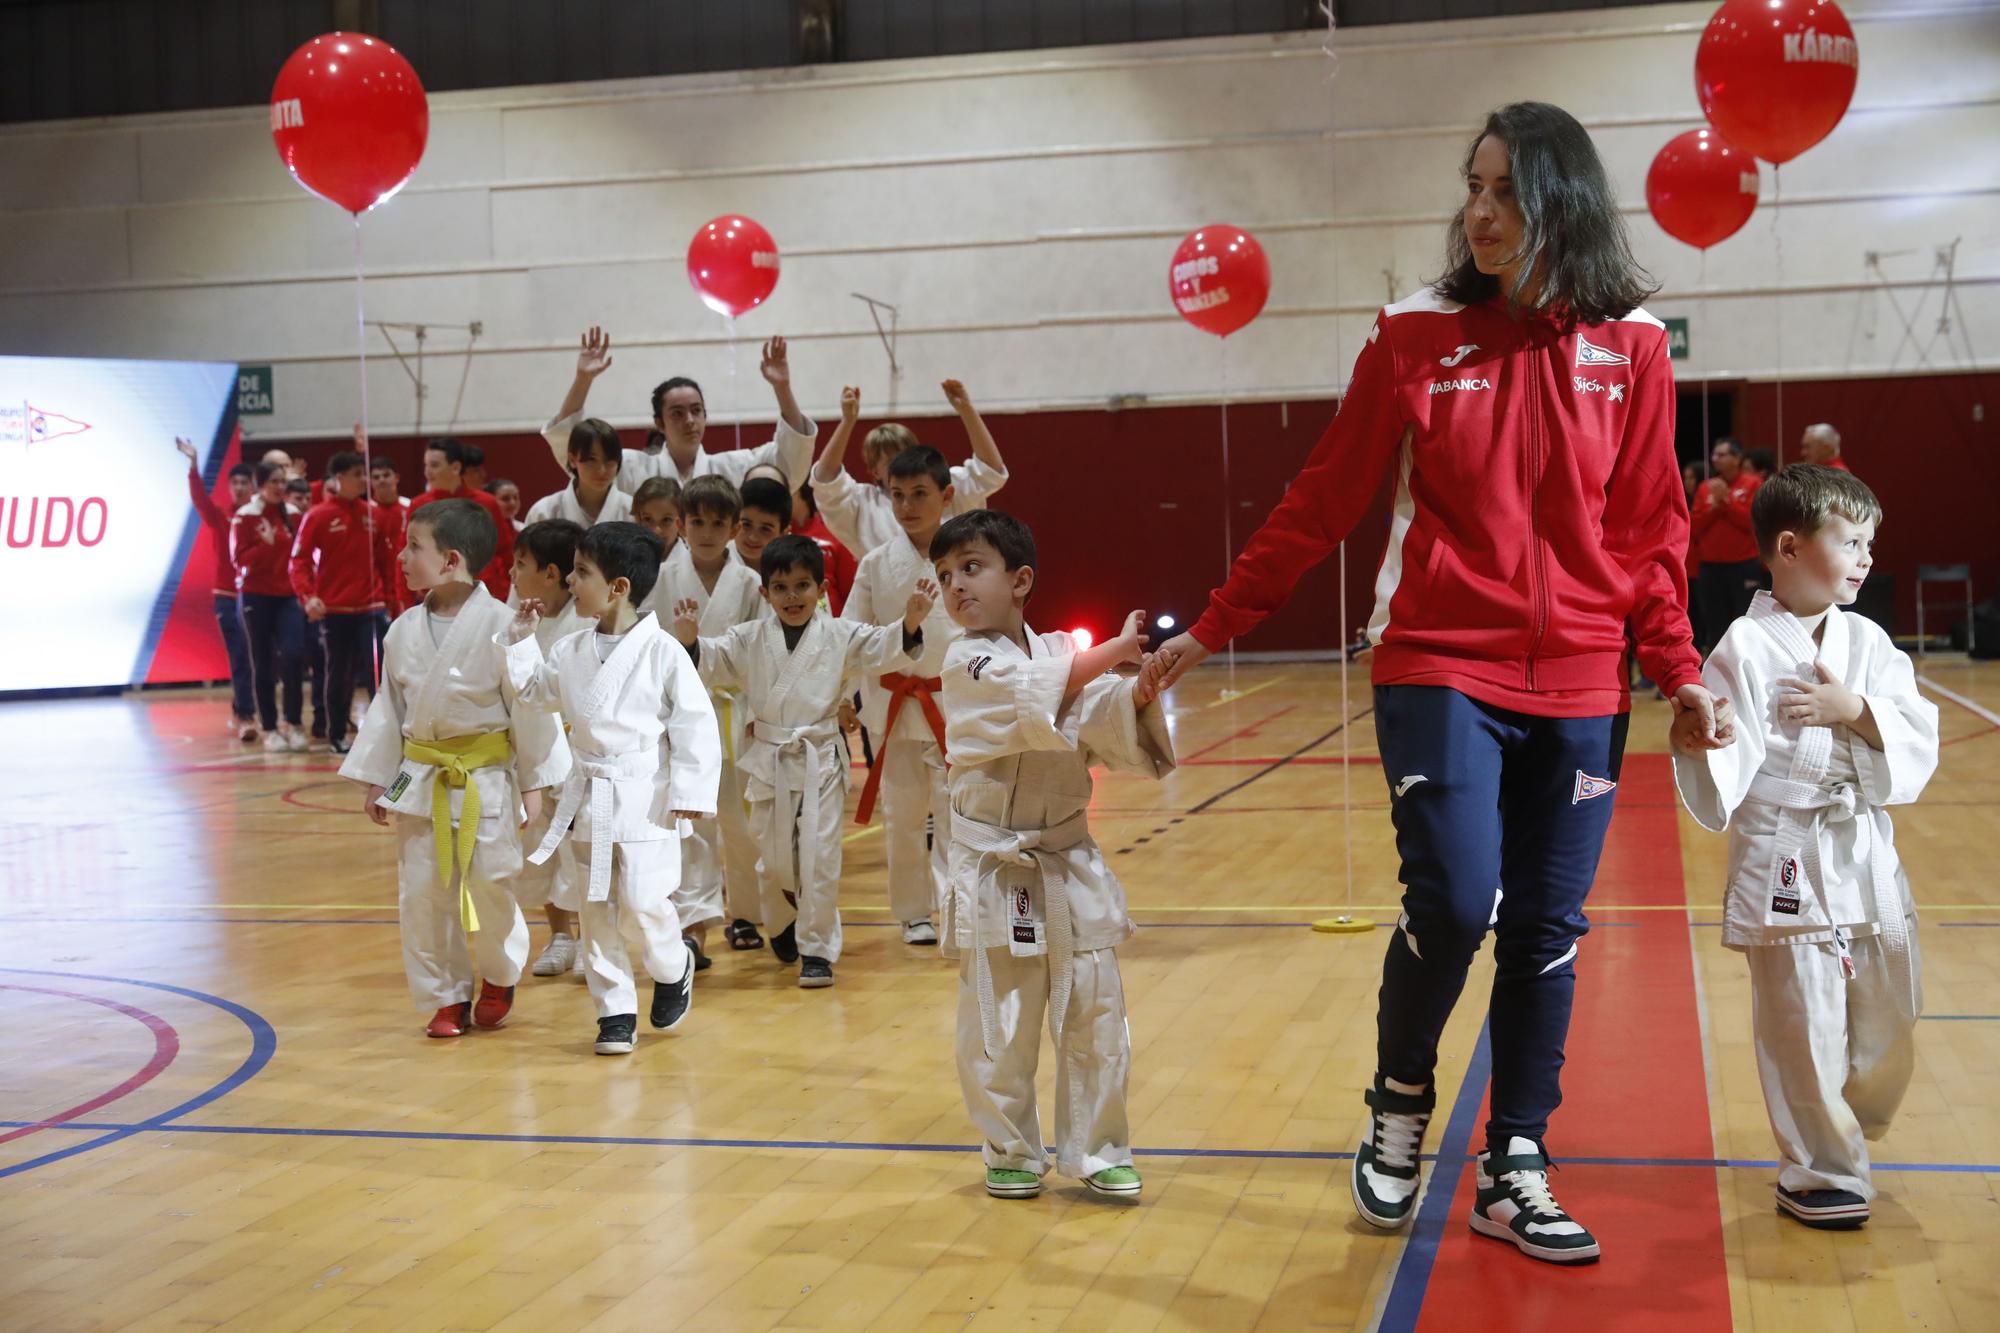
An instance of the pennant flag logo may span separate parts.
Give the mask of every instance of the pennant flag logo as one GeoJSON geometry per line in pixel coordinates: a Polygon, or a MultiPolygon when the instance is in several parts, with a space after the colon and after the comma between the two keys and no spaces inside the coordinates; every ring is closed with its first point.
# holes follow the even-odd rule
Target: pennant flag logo
{"type": "Polygon", "coordinates": [[[66,436],[79,435],[92,429],[91,424],[68,416],[43,409],[30,404],[24,404],[25,414],[25,438],[27,443],[40,443],[66,436]]]}
{"type": "Polygon", "coordinates": [[[1617,785],[1614,781],[1589,775],[1578,769],[1575,773],[1575,782],[1572,800],[1573,805],[1609,794],[1614,791],[1617,785]]]}

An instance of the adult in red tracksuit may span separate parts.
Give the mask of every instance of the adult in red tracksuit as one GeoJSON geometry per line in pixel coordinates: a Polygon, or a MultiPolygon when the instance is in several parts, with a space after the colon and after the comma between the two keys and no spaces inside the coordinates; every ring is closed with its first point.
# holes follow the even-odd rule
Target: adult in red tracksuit
{"type": "Polygon", "coordinates": [[[447,437],[428,442],[424,456],[424,469],[428,489],[412,499],[408,514],[413,515],[426,504],[445,499],[458,498],[473,500],[486,510],[495,523],[498,540],[494,557],[481,572],[480,578],[495,597],[504,601],[509,596],[515,531],[496,499],[486,492],[464,485],[464,474],[467,464],[466,446],[458,440],[447,437]]]}
{"type": "Polygon", "coordinates": [[[1764,478],[1758,469],[1747,465],[1744,451],[1736,441],[1727,437],[1716,440],[1710,454],[1712,474],[1690,503],[1692,543],[1698,567],[1693,597],[1706,638],[1697,645],[1705,654],[1735,620],[1745,614],[1764,574],[1751,522],[1750,505],[1764,478]]]}
{"type": "Polygon", "coordinates": [[[1673,447],[1674,396],[1663,325],[1637,306],[1647,293],[1595,149],[1579,123],[1555,106],[1521,102],[1492,113],[1464,159],[1465,205],[1450,234],[1446,277],[1377,317],[1335,421],[1192,630],[1167,642],[1151,668],[1169,682],[1280,607],[1299,577],[1342,542],[1387,475],[1396,479],[1394,516],[1370,625],[1375,720],[1406,892],[1384,959],[1369,1137],[1356,1154],[1351,1185],[1363,1219],[1387,1230],[1412,1219],[1422,1139],[1432,1112],[1438,1040],[1490,924],[1497,968],[1490,1001],[1491,1109],[1471,1220],[1474,1229],[1555,1263],[1596,1259],[1597,1241],[1553,1200],[1544,1141],[1559,1092],[1585,902],[1611,813],[1628,718],[1624,652],[1628,620],[1643,669],[1680,708],[1702,709],[1714,745],[1713,701],[1701,687],[1685,609],[1686,506],[1673,447]]]}
{"type": "Polygon", "coordinates": [[[328,461],[326,498],[308,510],[296,534],[290,562],[290,580],[308,624],[308,633],[322,636],[327,672],[325,708],[328,744],[335,754],[348,752],[349,710],[357,682],[375,682],[376,622],[385,605],[385,590],[394,586],[397,565],[388,534],[376,526],[379,507],[366,497],[367,476],[362,455],[341,451],[328,461]]]}
{"type": "Polygon", "coordinates": [[[232,535],[232,552],[242,616],[253,668],[255,695],[267,749],[305,750],[308,737],[299,730],[303,703],[303,619],[290,581],[289,564],[299,513],[285,504],[286,471],[276,463],[258,463],[256,470],[257,493],[236,511],[232,535]],[[283,684],[283,724],[280,729],[278,687],[283,684]]]}
{"type": "Polygon", "coordinates": [[[226,652],[232,687],[232,730],[243,742],[257,739],[252,665],[237,597],[236,570],[231,553],[232,513],[248,501],[254,489],[254,469],[244,462],[233,465],[227,472],[232,505],[227,513],[215,502],[201,476],[195,447],[189,440],[176,439],[176,447],[189,462],[189,494],[209,536],[213,558],[212,591],[214,613],[226,652]]]}

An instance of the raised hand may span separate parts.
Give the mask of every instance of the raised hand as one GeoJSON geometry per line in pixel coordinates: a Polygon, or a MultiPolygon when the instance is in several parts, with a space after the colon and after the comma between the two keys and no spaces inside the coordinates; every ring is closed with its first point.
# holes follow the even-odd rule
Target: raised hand
{"type": "Polygon", "coordinates": [[[774,387],[789,386],[790,382],[787,342],[782,336],[775,336],[763,345],[760,371],[764,379],[774,387]]]}
{"type": "Polygon", "coordinates": [[[929,579],[919,578],[906,605],[904,624],[907,631],[914,632],[921,626],[935,604],[940,594],[938,586],[929,579]]]}
{"type": "Polygon", "coordinates": [[[847,386],[842,389],[840,403],[841,421],[845,424],[851,426],[857,422],[860,408],[860,390],[854,386],[847,386]]]}
{"type": "Polygon", "coordinates": [[[187,460],[191,468],[199,468],[196,448],[192,442],[184,438],[175,437],[175,447],[187,460]]]}
{"type": "Polygon", "coordinates": [[[612,366],[613,359],[610,354],[611,341],[606,333],[598,326],[592,326],[582,337],[576,369],[579,377],[593,380],[612,366]]]}
{"type": "Polygon", "coordinates": [[[1117,641],[1123,651],[1118,660],[1120,664],[1129,663],[1137,664],[1143,661],[1143,638],[1148,617],[1144,610],[1134,610],[1128,613],[1117,641]]]}
{"type": "Polygon", "coordinates": [[[972,405],[968,395],[962,383],[955,379],[947,379],[942,382],[941,386],[947,402],[954,411],[962,413],[970,409],[972,405]]]}
{"type": "Polygon", "coordinates": [[[675,638],[684,645],[693,644],[699,636],[699,620],[700,606],[694,599],[684,598],[675,605],[671,631],[675,638]]]}
{"type": "Polygon", "coordinates": [[[529,598],[523,599],[509,628],[509,642],[514,643],[523,642],[534,634],[545,609],[541,599],[529,598]]]}

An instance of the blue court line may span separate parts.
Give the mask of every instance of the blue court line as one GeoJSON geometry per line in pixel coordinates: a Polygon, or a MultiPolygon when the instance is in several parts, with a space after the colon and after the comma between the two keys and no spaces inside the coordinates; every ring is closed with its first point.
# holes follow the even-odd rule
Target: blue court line
{"type": "Polygon", "coordinates": [[[1437,1161],[1457,1163],[1449,1168],[1440,1165],[1432,1170],[1412,1226],[1410,1238],[1398,1263],[1377,1327],[1383,1333],[1401,1333],[1415,1329],[1460,1178],[1466,1167],[1476,1115],[1491,1074],[1490,1035],[1484,1019],[1438,1150],[1437,1161]]]}
{"type": "Polygon", "coordinates": [[[1934,924],[1936,928],[1944,929],[1959,928],[2000,928],[2000,922],[1942,922],[1934,924]]]}
{"type": "Polygon", "coordinates": [[[2000,1021],[2000,1014],[1927,1014],[1919,1016],[1925,1021],[2000,1021]]]}
{"type": "Polygon", "coordinates": [[[235,1071],[199,1094],[148,1119],[130,1124],[103,1126],[110,1131],[101,1137],[0,1168],[0,1180],[148,1131],[172,1128],[171,1121],[209,1105],[254,1077],[270,1062],[277,1048],[276,1030],[262,1016],[235,1002],[183,987],[128,978],[72,973],[50,970],[0,967],[0,973],[100,982],[146,988],[178,995],[224,1010],[243,1023],[251,1033],[253,1047],[235,1071]]]}

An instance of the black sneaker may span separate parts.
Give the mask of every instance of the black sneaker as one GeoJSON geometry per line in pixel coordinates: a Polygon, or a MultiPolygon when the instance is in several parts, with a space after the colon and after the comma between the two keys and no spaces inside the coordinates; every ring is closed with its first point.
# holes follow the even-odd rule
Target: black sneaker
{"type": "Polygon", "coordinates": [[[1509,1139],[1506,1154],[1482,1153],[1478,1159],[1476,1200],[1468,1221],[1476,1233],[1512,1243],[1526,1255],[1553,1263],[1572,1264],[1595,1262],[1600,1256],[1600,1246],[1586,1229],[1567,1215],[1554,1199],[1547,1180],[1551,1164],[1540,1143],[1516,1135],[1509,1139]]]}
{"type": "Polygon", "coordinates": [[[803,988],[825,988],[835,985],[831,963],[823,958],[812,956],[805,956],[802,961],[798,984],[803,988]]]}
{"type": "Polygon", "coordinates": [[[1830,1189],[1792,1191],[1779,1187],[1776,1192],[1776,1206],[1778,1211],[1811,1228],[1826,1230],[1854,1230],[1863,1226],[1869,1221],[1870,1209],[1868,1201],[1858,1194],[1849,1191],[1830,1189]]]}
{"type": "Polygon", "coordinates": [[[796,922],[770,937],[769,946],[772,953],[779,962],[788,965],[798,962],[799,952],[796,940],[796,922]]]}
{"type": "Polygon", "coordinates": [[[602,1055],[620,1055],[632,1053],[636,1044],[636,1014],[624,1014],[598,1019],[598,1032],[594,1047],[596,1053],[602,1055]]]}
{"type": "Polygon", "coordinates": [[[684,941],[692,951],[694,956],[694,962],[693,971],[697,972],[709,969],[712,965],[712,961],[706,954],[698,940],[692,936],[684,936],[684,941]]]}
{"type": "Polygon", "coordinates": [[[345,755],[351,751],[353,742],[351,738],[343,738],[339,740],[329,741],[329,748],[332,754],[345,755]]]}
{"type": "Polygon", "coordinates": [[[1420,1094],[1404,1094],[1389,1089],[1378,1074],[1375,1087],[1363,1094],[1371,1112],[1369,1134],[1356,1150],[1351,1176],[1352,1195],[1360,1217],[1371,1225],[1390,1230],[1403,1228],[1413,1218],[1420,1181],[1420,1156],[1423,1139],[1435,1107],[1435,1084],[1420,1094]]]}
{"type": "Polygon", "coordinates": [[[682,1022],[691,1008],[693,984],[698,952],[691,941],[684,941],[690,957],[682,979],[676,983],[655,982],[650,1016],[651,1026],[661,1030],[672,1030],[682,1022]]]}

